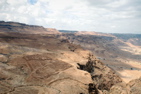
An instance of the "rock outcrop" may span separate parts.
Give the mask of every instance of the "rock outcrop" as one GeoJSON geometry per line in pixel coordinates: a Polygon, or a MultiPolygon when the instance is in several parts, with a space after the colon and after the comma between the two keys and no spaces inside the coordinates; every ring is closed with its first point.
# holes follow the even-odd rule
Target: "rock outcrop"
{"type": "Polygon", "coordinates": [[[131,81],[127,84],[130,88],[130,94],[141,94],[141,77],[138,79],[136,79],[131,81]]]}
{"type": "Polygon", "coordinates": [[[93,83],[90,83],[89,86],[89,93],[92,94],[99,94],[101,91],[101,93],[108,92],[110,91],[111,87],[117,84],[122,83],[123,83],[121,78],[114,72],[115,71],[111,69],[106,66],[100,61],[94,57],[94,56],[90,54],[88,58],[88,63],[87,61],[86,65],[81,65],[80,64],[78,65],[82,68],[79,68],[89,72],[91,75],[91,77],[93,81],[93,83]],[[83,68],[81,67],[83,66],[83,68]]]}

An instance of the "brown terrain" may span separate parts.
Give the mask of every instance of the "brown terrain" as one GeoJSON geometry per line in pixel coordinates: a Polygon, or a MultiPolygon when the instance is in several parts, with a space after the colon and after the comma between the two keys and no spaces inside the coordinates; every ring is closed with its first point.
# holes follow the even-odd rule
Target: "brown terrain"
{"type": "MultiPolygon", "coordinates": [[[[33,26],[19,23],[11,22],[5,22],[1,21],[0,24],[0,94],[141,94],[141,78],[137,79],[139,75],[140,70],[140,66],[138,61],[140,60],[140,45],[136,39],[128,39],[130,40],[118,39],[116,35],[100,34],[96,34],[90,35],[78,33],[74,34],[67,33],[61,33],[55,29],[47,28],[49,29],[39,26],[33,26]],[[127,79],[129,75],[130,76],[132,71],[132,75],[139,74],[134,77],[137,80],[133,80],[128,83],[127,79]],[[132,47],[138,48],[137,50],[133,50],[132,47]],[[125,62],[129,59],[131,61],[125,62]],[[87,50],[93,51],[91,52],[87,50]],[[125,72],[126,74],[122,74],[125,72]],[[134,60],[137,62],[132,61],[134,60]]],[[[131,76],[130,80],[134,78],[131,76]]]]}
{"type": "Polygon", "coordinates": [[[17,32],[21,33],[36,34],[58,34],[61,33],[57,30],[52,28],[45,28],[41,26],[30,25],[22,24],[24,23],[12,22],[8,22],[0,21],[0,32],[4,32],[2,31],[7,32],[17,32]]]}
{"type": "Polygon", "coordinates": [[[67,38],[71,43],[79,45],[88,50],[92,51],[95,56],[99,59],[105,64],[109,67],[115,70],[123,80],[127,83],[133,79],[139,78],[141,75],[141,39],[141,35],[139,34],[109,34],[93,32],[77,32],[73,33],[66,33],[62,35],[67,37],[67,38]]]}

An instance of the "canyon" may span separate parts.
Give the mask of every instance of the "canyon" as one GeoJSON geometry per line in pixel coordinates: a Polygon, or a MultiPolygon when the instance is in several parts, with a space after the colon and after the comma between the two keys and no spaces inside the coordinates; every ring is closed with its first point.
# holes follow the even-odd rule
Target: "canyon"
{"type": "Polygon", "coordinates": [[[15,22],[8,22],[0,21],[0,94],[140,94],[141,90],[140,88],[141,86],[141,70],[140,60],[141,54],[141,43],[140,34],[135,35],[135,34],[128,35],[126,34],[109,34],[94,32],[78,32],[80,31],[70,32],[64,31],[62,32],[58,30],[50,28],[45,28],[41,26],[37,26],[29,25],[24,24],[15,22]]]}
{"type": "Polygon", "coordinates": [[[63,36],[65,36],[71,43],[79,45],[84,48],[91,51],[92,53],[106,65],[111,68],[115,70],[120,77],[127,83],[133,79],[138,78],[141,76],[141,55],[141,34],[110,34],[94,32],[88,32],[82,31],[80,32],[68,33],[64,33],[63,36]]]}

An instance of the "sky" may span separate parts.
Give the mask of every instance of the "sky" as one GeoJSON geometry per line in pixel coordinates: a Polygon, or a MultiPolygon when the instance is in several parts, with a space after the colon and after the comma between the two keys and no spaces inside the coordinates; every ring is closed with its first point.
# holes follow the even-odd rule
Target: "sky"
{"type": "Polygon", "coordinates": [[[59,30],[69,30],[88,31],[92,31],[108,33],[140,33],[141,35],[141,0],[0,0],[0,20],[3,21],[12,21],[24,23],[32,25],[38,25],[43,26],[47,28],[55,28],[59,30]]]}

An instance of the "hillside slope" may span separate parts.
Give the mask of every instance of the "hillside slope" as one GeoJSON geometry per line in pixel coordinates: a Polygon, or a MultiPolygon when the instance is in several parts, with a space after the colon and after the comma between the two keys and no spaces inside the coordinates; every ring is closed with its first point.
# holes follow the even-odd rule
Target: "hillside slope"
{"type": "Polygon", "coordinates": [[[58,34],[61,33],[57,30],[52,28],[45,28],[41,26],[31,25],[24,24],[22,23],[14,22],[10,22],[0,21],[0,33],[1,31],[4,32],[17,32],[31,34],[58,34]]]}

